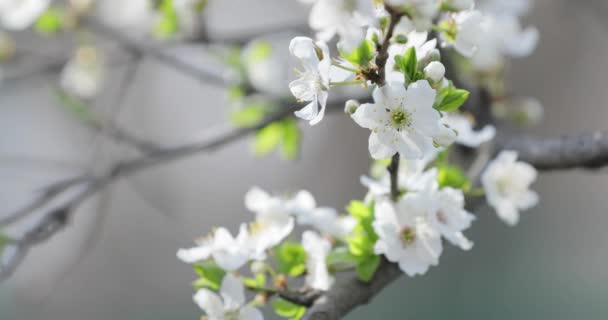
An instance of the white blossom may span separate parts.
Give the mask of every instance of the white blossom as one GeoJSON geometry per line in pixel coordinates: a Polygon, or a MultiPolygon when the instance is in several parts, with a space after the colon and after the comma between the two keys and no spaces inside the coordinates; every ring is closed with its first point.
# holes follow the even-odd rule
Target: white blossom
{"type": "Polygon", "coordinates": [[[195,294],[193,299],[206,314],[206,320],[263,320],[263,314],[256,308],[245,304],[245,296],[244,287],[241,281],[232,274],[227,273],[222,282],[220,289],[219,295],[207,289],[201,289],[195,294]]]}
{"type": "Polygon", "coordinates": [[[482,36],[481,24],[483,20],[483,15],[478,10],[468,10],[452,14],[448,22],[449,30],[443,32],[441,35],[443,39],[443,46],[452,45],[456,51],[466,57],[472,57],[477,49],[482,36]]]}
{"type": "Polygon", "coordinates": [[[471,59],[473,65],[477,70],[484,71],[490,71],[499,68],[504,62],[505,57],[519,58],[529,56],[535,49],[537,45],[539,37],[539,31],[534,27],[522,28],[518,17],[511,15],[485,15],[481,27],[481,36],[478,45],[478,49],[471,59]]]}
{"type": "Polygon", "coordinates": [[[520,214],[519,210],[526,210],[535,206],[539,202],[538,194],[530,189],[531,184],[537,179],[537,171],[529,164],[517,160],[517,152],[513,151],[502,151],[488,166],[482,175],[481,180],[486,194],[486,198],[489,204],[496,210],[499,217],[509,225],[514,225],[518,223],[520,214]]]}
{"type": "Polygon", "coordinates": [[[68,61],[61,74],[61,87],[67,92],[78,97],[85,99],[90,99],[95,97],[100,91],[102,87],[104,76],[104,69],[105,67],[102,53],[96,48],[88,46],[83,46],[77,50],[74,56],[68,61]]]}
{"type": "Polygon", "coordinates": [[[237,270],[250,260],[252,256],[249,233],[245,224],[242,224],[238,234],[235,238],[226,228],[219,228],[213,233],[211,237],[199,241],[199,246],[189,249],[180,249],[177,254],[179,259],[187,263],[194,263],[208,259],[212,257],[217,264],[223,269],[230,271],[237,270]]]}
{"type": "Polygon", "coordinates": [[[433,107],[436,93],[426,80],[421,80],[409,85],[407,91],[401,83],[395,83],[376,88],[373,93],[374,103],[362,104],[351,117],[361,126],[372,130],[369,140],[369,151],[374,159],[387,159],[398,151],[403,157],[418,159],[423,158],[426,152],[430,152],[429,145],[433,138],[441,133],[440,114],[433,107]]]}
{"type": "Polygon", "coordinates": [[[465,202],[462,190],[447,187],[432,191],[430,194],[431,199],[436,202],[435,210],[429,211],[431,223],[440,233],[448,241],[464,250],[470,250],[474,244],[470,240],[465,237],[462,231],[468,229],[475,218],[473,215],[464,209],[465,202]]]}
{"type": "Polygon", "coordinates": [[[292,55],[300,59],[304,69],[299,71],[300,74],[298,79],[291,82],[289,86],[293,95],[299,100],[311,103],[295,113],[299,117],[303,119],[308,120],[311,125],[317,124],[323,119],[327,102],[328,96],[331,61],[329,50],[326,44],[322,42],[314,42],[312,39],[304,37],[295,37],[290,44],[290,51],[292,55]]]}
{"type": "Polygon", "coordinates": [[[311,4],[313,5],[309,18],[309,24],[312,29],[317,31],[317,39],[325,42],[329,41],[337,34],[340,38],[339,46],[342,50],[349,52],[357,48],[365,38],[364,26],[368,25],[374,21],[375,11],[375,7],[372,0],[300,0],[300,2],[311,4]]]}
{"type": "Polygon", "coordinates": [[[417,31],[427,31],[432,25],[432,20],[439,11],[440,0],[385,0],[386,4],[391,6],[394,8],[407,8],[410,15],[412,19],[412,22],[415,26],[417,31]]]}
{"type": "Polygon", "coordinates": [[[287,237],[292,231],[294,227],[294,216],[300,214],[305,214],[306,211],[314,209],[316,205],[315,201],[311,194],[306,191],[300,191],[292,198],[288,198],[274,197],[259,188],[254,187],[245,195],[245,203],[247,208],[256,214],[256,218],[251,228],[251,237],[249,240],[249,246],[255,259],[265,259],[265,251],[277,245],[287,237]]]}
{"type": "Polygon", "coordinates": [[[406,193],[396,204],[387,199],[377,203],[375,207],[375,214],[376,218],[372,225],[379,237],[374,249],[376,254],[382,254],[390,261],[398,264],[401,270],[410,276],[426,274],[430,266],[437,265],[443,249],[440,234],[428,221],[428,211],[434,204],[419,193],[406,193]]]}
{"type": "Polygon", "coordinates": [[[326,291],[330,288],[334,281],[333,276],[329,273],[326,262],[327,256],[331,248],[331,244],[328,240],[323,238],[313,231],[305,231],[302,236],[302,244],[307,254],[306,267],[307,265],[307,274],[305,280],[307,285],[314,289],[326,291]]]}
{"type": "Polygon", "coordinates": [[[321,207],[305,211],[296,216],[299,224],[312,226],[323,234],[329,235],[339,239],[343,239],[349,235],[357,223],[356,218],[349,216],[339,216],[335,209],[326,207],[321,207]]]}
{"type": "Polygon", "coordinates": [[[457,132],[456,143],[473,148],[479,147],[480,145],[493,139],[495,135],[496,131],[495,127],[491,125],[484,126],[481,130],[477,131],[474,130],[472,120],[468,117],[464,115],[456,113],[447,113],[442,117],[442,122],[457,132]]]}
{"type": "Polygon", "coordinates": [[[0,24],[5,28],[11,30],[22,30],[27,28],[35,22],[43,12],[47,9],[51,2],[50,0],[0,0],[0,24]]]}

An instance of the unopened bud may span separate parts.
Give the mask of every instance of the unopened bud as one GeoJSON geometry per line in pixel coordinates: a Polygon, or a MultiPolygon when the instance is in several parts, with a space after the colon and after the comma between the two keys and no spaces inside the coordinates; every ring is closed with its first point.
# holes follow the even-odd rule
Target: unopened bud
{"type": "Polygon", "coordinates": [[[284,289],[287,285],[287,278],[285,275],[281,274],[277,276],[275,281],[274,286],[279,289],[284,289]]]}
{"type": "Polygon", "coordinates": [[[261,306],[265,305],[268,301],[268,295],[265,293],[260,293],[256,295],[253,302],[254,305],[261,306]]]}
{"type": "Polygon", "coordinates": [[[355,113],[360,105],[360,103],[356,100],[351,99],[351,100],[346,101],[344,111],[346,114],[351,115],[355,113]]]}
{"type": "Polygon", "coordinates": [[[264,262],[258,261],[254,261],[251,265],[251,272],[254,274],[260,274],[265,272],[266,268],[266,266],[264,262]]]}
{"type": "Polygon", "coordinates": [[[424,69],[425,76],[429,79],[434,83],[438,83],[439,82],[444,78],[445,72],[445,68],[442,63],[437,61],[433,61],[428,64],[424,69]]]}
{"type": "Polygon", "coordinates": [[[408,41],[408,37],[404,35],[400,34],[394,37],[395,41],[396,42],[400,44],[406,44],[408,41]]]}

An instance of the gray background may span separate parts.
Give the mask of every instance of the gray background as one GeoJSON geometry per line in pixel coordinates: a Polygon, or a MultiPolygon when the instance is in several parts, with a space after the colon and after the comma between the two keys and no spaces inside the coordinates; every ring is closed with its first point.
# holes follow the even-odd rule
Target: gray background
{"type": "MultiPolygon", "coordinates": [[[[0,319],[90,320],[197,319],[202,314],[191,301],[193,271],[175,258],[175,251],[220,224],[235,230],[239,221],[251,219],[241,199],[252,184],[276,191],[310,189],[321,204],[339,208],[364,194],[357,177],[368,170],[367,132],[342,114],[333,114],[313,129],[303,125],[305,136],[301,160],[286,163],[275,156],[255,160],[249,153],[250,141],[243,140],[210,154],[200,155],[152,169],[115,185],[100,197],[82,207],[68,229],[33,252],[12,280],[0,287],[0,319]]],[[[608,315],[608,245],[606,193],[608,179],[605,172],[575,172],[543,173],[534,187],[542,196],[541,204],[523,215],[520,225],[512,229],[501,223],[491,211],[481,210],[469,236],[476,242],[473,250],[465,253],[449,246],[440,263],[425,276],[397,281],[368,307],[358,309],[349,319],[603,319],[608,315]]],[[[541,30],[541,45],[533,57],[516,61],[510,70],[509,85],[514,93],[539,97],[546,109],[545,122],[534,132],[549,135],[606,129],[608,110],[605,104],[608,63],[607,16],[582,1],[538,1],[530,20],[541,30]]],[[[102,169],[115,145],[96,151],[96,138],[50,101],[49,86],[56,78],[43,77],[0,88],[0,156],[0,195],[3,209],[16,206],[32,189],[48,179],[63,176],[93,162],[102,169]],[[58,160],[54,165],[40,164],[28,159],[41,157],[58,160]]],[[[124,108],[119,114],[119,122],[135,133],[168,144],[193,141],[225,122],[224,94],[147,60],[139,71],[124,108]]],[[[305,23],[306,12],[293,1],[277,0],[214,0],[208,15],[214,36],[234,35],[244,31],[305,23]]],[[[192,47],[183,53],[197,58],[201,50],[192,47]]],[[[115,86],[108,85],[106,101],[110,101],[115,86]]],[[[110,75],[119,78],[120,69],[110,75]]]]}

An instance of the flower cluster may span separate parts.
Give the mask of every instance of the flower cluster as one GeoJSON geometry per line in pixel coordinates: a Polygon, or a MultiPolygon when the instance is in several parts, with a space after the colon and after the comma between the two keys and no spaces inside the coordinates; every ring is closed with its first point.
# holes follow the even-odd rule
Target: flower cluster
{"type": "MultiPolygon", "coordinates": [[[[294,114],[312,125],[321,124],[330,107],[330,91],[337,87],[351,87],[344,110],[357,125],[370,130],[368,149],[374,161],[371,176],[362,176],[361,181],[369,190],[363,201],[353,201],[347,207],[348,216],[330,208],[318,207],[309,192],[301,191],[290,197],[275,197],[255,187],[246,196],[246,207],[256,215],[254,223],[242,224],[236,237],[222,227],[197,242],[198,247],[178,251],[178,258],[194,265],[201,278],[195,284],[201,288],[195,298],[210,318],[231,315],[239,319],[258,317],[257,312],[247,311],[252,316],[242,316],[243,298],[227,307],[208,290],[215,288],[223,292],[226,281],[242,283],[256,295],[252,305],[262,305],[275,296],[272,305],[280,316],[298,319],[306,308],[284,298],[295,282],[305,285],[296,291],[329,290],[335,281],[335,273],[342,270],[354,270],[362,281],[371,281],[381,263],[394,263],[409,276],[422,275],[440,262],[444,241],[468,251],[474,244],[463,233],[473,225],[475,217],[467,208],[466,199],[485,196],[488,203],[507,224],[514,225],[519,221],[519,212],[537,205],[538,195],[529,188],[536,178],[536,171],[532,166],[517,160],[517,153],[505,150],[490,162],[492,146],[496,131],[491,122],[477,118],[475,112],[460,110],[470,96],[469,91],[458,87],[447,76],[461,70],[446,70],[446,59],[458,68],[486,77],[499,77],[505,58],[529,55],[536,43],[536,29],[521,29],[519,19],[525,10],[512,7],[498,8],[507,1],[492,0],[477,4],[471,0],[300,0],[310,11],[309,23],[316,36],[312,38],[296,36],[290,40],[289,51],[299,66],[289,88],[294,97],[306,105],[294,114]],[[479,156],[468,169],[451,162],[451,152],[458,149],[471,151],[479,156]],[[230,274],[214,280],[211,266],[230,274]],[[372,100],[361,104],[355,99],[370,93],[372,100]],[[292,242],[293,234],[303,229],[300,242],[292,242]],[[251,271],[242,270],[247,263],[251,271]]],[[[258,42],[247,46],[246,55],[271,57],[268,46],[258,42]]],[[[254,87],[273,87],[255,82],[254,87]]]]}

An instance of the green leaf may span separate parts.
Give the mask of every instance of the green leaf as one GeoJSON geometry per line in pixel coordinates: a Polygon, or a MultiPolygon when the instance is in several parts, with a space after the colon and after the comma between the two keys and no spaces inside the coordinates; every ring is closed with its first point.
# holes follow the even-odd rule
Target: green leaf
{"type": "Polygon", "coordinates": [[[62,28],[63,22],[63,11],[55,7],[51,7],[42,14],[37,20],[33,28],[38,32],[44,34],[52,34],[58,32],[62,28]]]}
{"type": "Polygon", "coordinates": [[[395,56],[395,62],[400,71],[404,73],[406,81],[409,83],[415,82],[415,81],[419,80],[418,63],[417,59],[416,50],[414,47],[410,47],[403,56],[395,56]]]}
{"type": "Polygon", "coordinates": [[[83,101],[75,97],[74,97],[63,91],[58,89],[54,89],[54,94],[60,105],[69,113],[73,115],[80,120],[87,123],[92,124],[96,124],[96,120],[89,106],[83,101]]]}
{"type": "Polygon", "coordinates": [[[158,9],[160,16],[154,30],[156,35],[162,37],[169,37],[175,35],[179,31],[180,27],[179,17],[176,11],[172,0],[161,0],[158,9]]]}
{"type": "Polygon", "coordinates": [[[266,112],[268,108],[266,106],[258,104],[252,104],[244,107],[232,112],[229,116],[232,123],[237,127],[244,128],[254,126],[260,123],[264,119],[266,112]]]}
{"type": "Polygon", "coordinates": [[[356,269],[356,272],[359,278],[360,279],[365,282],[369,282],[373,277],[380,264],[380,256],[375,255],[370,257],[359,264],[356,269]]]}
{"type": "Polygon", "coordinates": [[[375,56],[376,50],[374,43],[368,40],[364,40],[360,46],[351,52],[347,53],[342,51],[340,53],[346,60],[350,62],[354,65],[366,68],[375,56]]]}
{"type": "Polygon", "coordinates": [[[274,122],[263,128],[259,130],[256,134],[255,138],[254,151],[255,155],[260,156],[266,155],[273,151],[278,147],[281,142],[283,135],[283,126],[281,122],[274,122]]]}
{"type": "Polygon", "coordinates": [[[447,112],[454,111],[461,107],[464,103],[468,99],[470,94],[467,90],[461,89],[453,89],[448,92],[444,96],[440,103],[434,108],[438,110],[447,112]]]}
{"type": "Polygon", "coordinates": [[[264,288],[266,284],[266,277],[265,275],[260,273],[261,274],[256,274],[254,278],[243,278],[242,280],[245,285],[246,286],[252,288],[264,288]]]}
{"type": "Polygon", "coordinates": [[[273,308],[278,315],[282,317],[288,318],[291,320],[298,320],[302,318],[306,312],[306,307],[298,305],[288,301],[281,298],[273,300],[272,305],[273,308]]]}
{"type": "Polygon", "coordinates": [[[446,187],[450,187],[458,189],[466,190],[470,189],[471,185],[470,179],[466,175],[461,169],[455,166],[445,165],[438,167],[438,175],[437,177],[440,188],[446,187]]]}
{"type": "Polygon", "coordinates": [[[302,274],[306,271],[306,263],[307,255],[304,249],[301,244],[289,242],[285,242],[280,246],[278,247],[276,256],[277,260],[278,267],[281,272],[293,277],[298,276],[302,274]]]}
{"type": "Polygon", "coordinates": [[[206,261],[193,265],[194,271],[198,274],[200,278],[195,281],[193,285],[196,289],[207,288],[215,291],[219,290],[222,281],[224,277],[226,272],[221,268],[214,262],[210,261],[206,261]]]}
{"type": "Polygon", "coordinates": [[[281,148],[282,154],[285,159],[292,160],[296,159],[299,153],[300,144],[301,140],[301,133],[296,120],[292,118],[288,118],[282,122],[283,128],[283,132],[281,148]]]}
{"type": "Polygon", "coordinates": [[[348,213],[360,221],[362,220],[371,218],[373,214],[373,209],[372,209],[364,203],[360,201],[353,200],[349,204],[346,209],[348,213]]]}
{"type": "Polygon", "coordinates": [[[249,64],[254,64],[265,60],[272,56],[272,45],[267,41],[259,40],[253,43],[253,44],[247,52],[247,56],[246,59],[249,64]]]}

